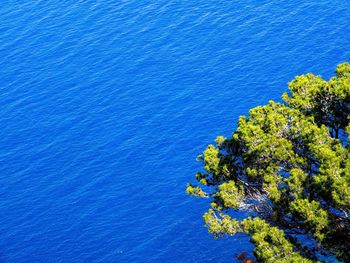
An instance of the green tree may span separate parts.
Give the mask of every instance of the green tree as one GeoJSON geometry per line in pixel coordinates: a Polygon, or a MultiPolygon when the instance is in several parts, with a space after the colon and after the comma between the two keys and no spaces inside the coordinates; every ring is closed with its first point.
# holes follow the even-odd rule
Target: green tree
{"type": "Polygon", "coordinates": [[[350,148],[349,144],[350,130],[350,63],[341,63],[336,70],[336,75],[327,81],[318,76],[310,74],[299,76],[289,83],[289,92],[283,94],[283,104],[271,101],[266,105],[251,109],[248,117],[240,117],[237,128],[229,139],[219,135],[214,144],[209,145],[197,159],[203,163],[204,169],[195,175],[199,185],[188,184],[187,194],[211,199],[211,208],[203,216],[209,232],[218,237],[242,232],[251,236],[251,241],[255,246],[254,254],[259,262],[316,262],[320,253],[331,253],[340,260],[350,263],[350,148]],[[241,210],[252,216],[240,222],[229,215],[231,210],[241,210]],[[303,244],[304,239],[296,238],[300,235],[315,241],[313,246],[303,244]]]}

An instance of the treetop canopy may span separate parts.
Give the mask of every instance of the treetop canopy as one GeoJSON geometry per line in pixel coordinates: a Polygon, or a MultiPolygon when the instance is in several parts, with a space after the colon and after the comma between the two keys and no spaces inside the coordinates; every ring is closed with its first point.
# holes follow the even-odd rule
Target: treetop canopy
{"type": "Polygon", "coordinates": [[[188,184],[186,192],[197,197],[210,198],[212,206],[203,217],[210,233],[217,237],[243,232],[251,236],[251,241],[255,246],[254,254],[259,262],[313,262],[318,260],[320,254],[333,255],[340,260],[350,262],[350,148],[349,144],[350,128],[350,63],[338,64],[334,77],[327,81],[320,76],[309,74],[298,76],[289,83],[289,91],[283,94],[283,104],[271,101],[266,105],[250,109],[248,117],[239,117],[238,126],[229,139],[219,135],[214,144],[209,145],[197,159],[203,163],[204,170],[195,174],[199,185],[188,184]],[[245,210],[252,216],[242,221],[238,221],[230,216],[230,210],[245,210]],[[315,241],[314,247],[304,245],[300,235],[315,241]]]}

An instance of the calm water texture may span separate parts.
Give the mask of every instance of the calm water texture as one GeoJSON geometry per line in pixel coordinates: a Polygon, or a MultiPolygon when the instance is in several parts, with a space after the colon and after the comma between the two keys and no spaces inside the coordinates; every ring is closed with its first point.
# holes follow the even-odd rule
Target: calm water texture
{"type": "Polygon", "coordinates": [[[279,98],[293,76],[310,71],[330,78],[337,63],[350,59],[350,4],[348,0],[289,1],[285,0],[255,1],[199,0],[195,1],[103,0],[66,1],[62,0],[3,0],[0,6],[0,221],[0,262],[233,262],[235,253],[252,250],[247,238],[242,235],[217,241],[212,239],[203,226],[201,216],[208,207],[207,202],[188,198],[184,192],[186,183],[200,167],[194,159],[218,134],[230,136],[239,115],[246,114],[249,108],[279,98]]]}

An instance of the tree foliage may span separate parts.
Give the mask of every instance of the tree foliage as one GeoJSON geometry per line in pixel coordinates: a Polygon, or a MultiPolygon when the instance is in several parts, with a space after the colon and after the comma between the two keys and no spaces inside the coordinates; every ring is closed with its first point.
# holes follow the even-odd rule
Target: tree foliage
{"type": "Polygon", "coordinates": [[[289,85],[289,92],[283,94],[283,104],[271,101],[266,105],[251,109],[248,117],[240,117],[237,128],[229,139],[219,135],[214,144],[209,145],[197,159],[203,163],[204,171],[195,174],[200,186],[188,185],[187,192],[192,195],[211,199],[211,207],[203,217],[210,233],[217,237],[243,232],[251,236],[251,240],[255,247],[255,256],[259,262],[312,262],[317,260],[320,253],[332,253],[340,260],[350,263],[350,149],[349,145],[350,129],[350,63],[343,63],[337,66],[334,77],[327,81],[318,76],[308,74],[296,77],[289,85]],[[252,216],[240,222],[229,215],[232,210],[243,210],[252,216]],[[314,246],[305,246],[302,239],[297,239],[301,235],[316,242],[314,246]]]}

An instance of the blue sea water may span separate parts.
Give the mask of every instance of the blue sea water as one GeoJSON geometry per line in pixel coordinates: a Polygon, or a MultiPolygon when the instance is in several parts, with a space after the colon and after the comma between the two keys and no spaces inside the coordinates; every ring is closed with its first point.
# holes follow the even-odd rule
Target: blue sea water
{"type": "Polygon", "coordinates": [[[257,1],[249,0],[243,1],[203,0],[192,1],[80,0],[76,1],[54,0],[2,0],[0,8],[0,262],[235,262],[235,254],[253,249],[245,235],[217,240],[212,239],[203,226],[201,217],[208,207],[208,200],[198,200],[187,197],[184,192],[187,181],[193,181],[195,172],[201,167],[194,159],[218,135],[230,136],[239,116],[248,112],[249,108],[266,103],[271,99],[277,100],[295,75],[310,72],[330,78],[337,63],[350,60],[350,2],[346,0],[291,1],[283,0],[257,1]]]}

